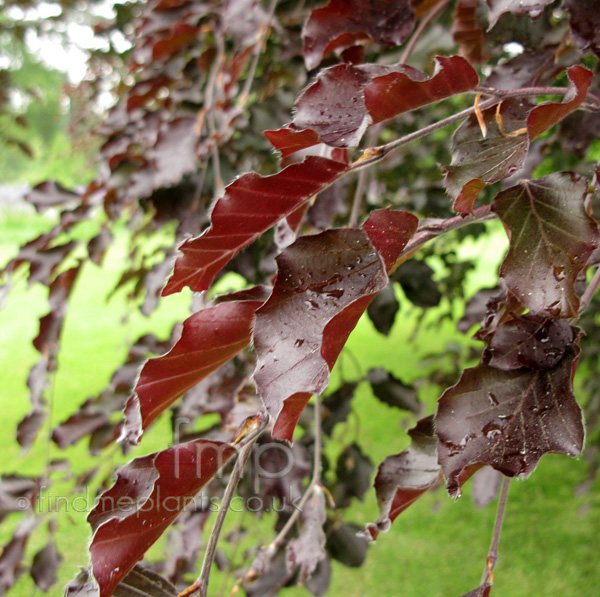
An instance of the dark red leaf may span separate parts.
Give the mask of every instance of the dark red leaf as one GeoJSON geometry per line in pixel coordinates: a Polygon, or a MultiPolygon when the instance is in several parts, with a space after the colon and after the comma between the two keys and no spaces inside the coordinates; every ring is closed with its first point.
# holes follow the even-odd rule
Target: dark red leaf
{"type": "Polygon", "coordinates": [[[563,6],[568,12],[572,38],[576,45],[585,52],[592,51],[595,55],[600,57],[600,13],[596,0],[565,0],[563,6]]]}
{"type": "Polygon", "coordinates": [[[366,558],[368,549],[368,541],[361,534],[361,527],[352,523],[345,523],[339,524],[335,523],[332,527],[327,528],[326,532],[327,538],[326,548],[331,557],[348,567],[361,567],[366,558]]]}
{"type": "Polygon", "coordinates": [[[570,113],[579,107],[584,100],[592,80],[592,72],[585,68],[576,65],[570,68],[567,73],[569,80],[569,88],[567,93],[561,103],[551,102],[540,105],[533,109],[530,113],[527,119],[527,128],[530,141],[532,141],[545,131],[553,126],[570,113]]]}
{"type": "Polygon", "coordinates": [[[385,336],[389,335],[394,324],[400,306],[395,294],[393,284],[388,284],[388,286],[378,293],[374,299],[369,305],[367,309],[368,316],[377,331],[385,336]]]}
{"type": "Polygon", "coordinates": [[[501,274],[510,290],[522,304],[534,312],[563,317],[576,317],[579,305],[579,299],[575,290],[575,282],[592,252],[600,243],[596,224],[587,214],[584,207],[584,195],[587,189],[587,181],[574,173],[555,173],[536,180],[525,181],[498,194],[491,208],[498,214],[508,231],[510,239],[510,249],[502,265],[501,274]]]}
{"type": "Polygon", "coordinates": [[[168,30],[168,37],[154,43],[152,54],[152,60],[155,61],[167,58],[174,54],[186,45],[196,39],[199,34],[199,29],[195,26],[181,22],[175,24],[172,28],[168,30]]]}
{"type": "Polygon", "coordinates": [[[439,460],[448,481],[448,490],[451,495],[459,495],[460,475],[468,467],[479,464],[486,464],[510,477],[530,474],[543,454],[550,452],[576,456],[581,452],[585,435],[581,409],[573,396],[572,381],[579,350],[576,346],[570,348],[563,360],[553,369],[544,371],[524,369],[505,371],[484,364],[465,370],[459,382],[441,397],[436,418],[439,460]]]}
{"type": "Polygon", "coordinates": [[[38,517],[26,517],[20,521],[10,540],[4,547],[0,556],[0,594],[4,595],[13,586],[21,572],[21,566],[25,551],[26,545],[33,531],[42,520],[38,517]]]}
{"type": "Polygon", "coordinates": [[[342,50],[358,43],[369,41],[389,45],[400,45],[412,32],[415,22],[414,14],[409,0],[330,0],[325,7],[313,10],[302,31],[306,68],[310,70],[317,66],[326,55],[335,50],[342,50]]]}
{"type": "Polygon", "coordinates": [[[485,81],[485,86],[498,89],[503,89],[507,90],[538,85],[537,84],[542,74],[548,69],[554,67],[554,53],[547,49],[542,49],[534,52],[525,52],[513,58],[494,67],[490,75],[485,81]]]}
{"type": "Polygon", "coordinates": [[[295,152],[320,143],[319,135],[314,130],[299,130],[289,127],[285,127],[280,129],[263,131],[265,136],[277,150],[281,152],[283,159],[295,152]]]}
{"type": "Polygon", "coordinates": [[[350,403],[355,391],[357,383],[349,382],[342,385],[339,389],[325,397],[322,402],[323,413],[322,422],[322,426],[323,430],[327,435],[331,435],[336,424],[342,422],[346,421],[351,409],[350,403]]]}
{"type": "Polygon", "coordinates": [[[301,163],[291,165],[275,175],[263,177],[255,173],[246,174],[236,180],[227,187],[224,197],[217,202],[212,213],[210,228],[199,237],[187,240],[178,248],[182,254],[176,260],[174,272],[163,291],[163,295],[173,294],[188,286],[197,292],[207,289],[215,276],[236,254],[283,218],[289,215],[347,171],[348,165],[324,158],[311,156],[301,163]]]}
{"type": "Polygon", "coordinates": [[[30,571],[31,576],[38,587],[43,591],[47,591],[57,582],[57,572],[63,558],[56,548],[54,543],[51,539],[42,549],[35,554],[30,571]]]}
{"type": "Polygon", "coordinates": [[[485,185],[507,178],[521,168],[526,158],[529,146],[529,140],[525,127],[526,116],[533,106],[528,102],[520,102],[513,99],[502,103],[500,113],[503,130],[499,127],[495,106],[485,110],[481,114],[487,130],[486,137],[482,135],[481,126],[475,115],[471,115],[456,131],[453,137],[451,165],[446,169],[445,185],[448,193],[454,200],[454,210],[461,212],[469,212],[478,194],[485,185]],[[508,134],[521,129],[521,134],[512,136],[508,134]]]}
{"type": "Polygon", "coordinates": [[[409,213],[384,210],[372,214],[365,225],[367,231],[354,229],[330,230],[314,236],[300,238],[277,257],[278,273],[271,297],[257,312],[254,334],[254,342],[258,357],[255,379],[259,390],[271,415],[276,421],[274,437],[289,439],[301,412],[312,394],[320,394],[328,384],[329,374],[349,334],[375,294],[387,285],[386,265],[395,262],[402,249],[416,229],[417,219],[409,213]],[[385,266],[380,255],[375,249],[381,250],[385,256],[385,266]]]}
{"type": "Polygon", "coordinates": [[[460,50],[460,54],[469,60],[473,63],[480,63],[483,59],[483,45],[485,37],[483,28],[479,22],[477,16],[479,0],[459,0],[456,6],[452,31],[454,41],[459,44],[460,50]]]}
{"type": "Polygon", "coordinates": [[[545,370],[554,368],[562,359],[567,351],[572,345],[579,331],[564,320],[557,320],[530,313],[510,320],[497,327],[488,344],[484,359],[490,366],[506,370],[518,369],[524,367],[536,370],[545,370]]]}
{"type": "Polygon", "coordinates": [[[430,77],[419,71],[405,65],[390,68],[390,73],[383,76],[378,76],[365,88],[365,100],[368,112],[375,123],[391,118],[401,113],[412,110],[448,97],[474,89],[479,84],[479,78],[476,72],[467,60],[459,56],[451,57],[436,57],[436,65],[434,74],[430,77]]]}
{"type": "Polygon", "coordinates": [[[411,411],[418,414],[421,410],[421,405],[415,388],[405,384],[390,373],[385,369],[380,368],[376,369],[372,369],[368,372],[367,377],[372,389],[374,395],[383,402],[393,407],[411,411]]]}
{"type": "Polygon", "coordinates": [[[101,495],[97,504],[87,518],[94,531],[90,548],[93,575],[100,589],[100,597],[108,597],[113,594],[116,587],[148,549],[171,524],[181,511],[192,502],[194,497],[235,453],[235,448],[227,443],[196,440],[169,449],[133,460],[119,471],[114,486],[101,495]]]}
{"type": "Polygon", "coordinates": [[[366,529],[367,537],[374,540],[380,532],[387,532],[395,518],[432,487],[441,479],[441,469],[437,461],[437,441],[435,436],[433,415],[419,421],[415,427],[408,432],[411,438],[411,444],[407,449],[396,455],[387,457],[380,465],[374,482],[380,513],[379,519],[374,523],[368,524],[366,529]]]}
{"type": "Polygon", "coordinates": [[[0,478],[0,521],[4,518],[6,514],[14,512],[21,512],[32,509],[36,501],[40,486],[40,478],[28,477],[17,475],[2,475],[0,478]]]}
{"type": "Polygon", "coordinates": [[[545,7],[554,0],[486,0],[489,8],[489,16],[490,28],[494,26],[500,17],[508,11],[516,15],[527,15],[533,19],[538,18],[542,13],[545,7]]]}
{"type": "Polygon", "coordinates": [[[317,486],[304,507],[300,518],[302,522],[301,530],[298,537],[289,542],[286,552],[287,565],[290,572],[299,566],[299,582],[304,583],[314,572],[319,562],[326,558],[325,548],[326,538],[323,528],[326,520],[325,499],[323,491],[317,486]]]}
{"type": "Polygon", "coordinates": [[[126,407],[126,432],[130,442],[137,443],[148,426],[182,394],[218,368],[249,344],[256,310],[267,299],[265,294],[258,300],[227,300],[216,305],[202,310],[189,317],[184,323],[181,337],[169,352],[162,356],[149,359],[145,364],[126,407]]]}

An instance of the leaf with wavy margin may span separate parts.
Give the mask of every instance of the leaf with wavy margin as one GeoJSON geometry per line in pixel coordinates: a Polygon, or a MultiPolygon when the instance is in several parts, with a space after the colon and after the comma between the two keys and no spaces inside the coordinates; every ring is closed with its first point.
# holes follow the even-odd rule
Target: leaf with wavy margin
{"type": "Polygon", "coordinates": [[[469,212],[480,191],[488,184],[508,178],[523,166],[529,149],[530,142],[579,107],[584,100],[591,81],[592,73],[586,69],[576,66],[568,70],[569,84],[568,90],[562,103],[550,102],[532,108],[526,101],[506,101],[502,103],[500,110],[502,129],[496,116],[496,106],[482,112],[482,117],[487,129],[487,135],[483,138],[477,118],[473,115],[458,128],[453,138],[452,163],[446,170],[447,174],[445,182],[448,193],[455,200],[454,209],[462,213],[469,212]]]}
{"type": "Polygon", "coordinates": [[[448,481],[448,492],[452,495],[460,495],[460,475],[468,467],[479,464],[486,464],[510,477],[528,475],[533,471],[542,455],[549,452],[576,456],[581,453],[585,435],[582,412],[573,395],[572,381],[580,349],[574,344],[555,368],[547,370],[534,370],[523,368],[515,370],[501,370],[482,363],[474,368],[466,369],[457,384],[445,392],[440,399],[436,420],[439,462],[448,481]]]}
{"type": "Polygon", "coordinates": [[[411,445],[401,453],[386,458],[380,465],[374,482],[380,513],[379,519],[374,523],[368,523],[364,534],[373,541],[380,532],[387,532],[395,518],[437,483],[442,477],[441,468],[437,461],[437,440],[435,436],[433,414],[420,420],[414,428],[410,429],[408,433],[411,439],[411,445]]]}
{"type": "Polygon", "coordinates": [[[271,297],[257,312],[253,341],[258,355],[255,377],[258,389],[271,416],[276,420],[273,437],[290,440],[299,416],[313,393],[320,394],[327,386],[330,371],[349,335],[370,302],[388,283],[386,271],[393,268],[403,248],[416,230],[418,220],[411,213],[382,210],[372,213],[363,229],[347,229],[329,230],[317,235],[300,238],[277,257],[278,272],[271,297]]]}
{"type": "Polygon", "coordinates": [[[502,265],[500,273],[510,290],[524,306],[537,313],[543,312],[555,317],[576,317],[580,302],[575,289],[575,282],[580,272],[585,268],[587,260],[599,243],[598,227],[584,208],[584,195],[587,189],[587,181],[579,175],[567,172],[551,174],[537,180],[527,180],[498,194],[492,204],[492,208],[498,215],[507,229],[510,241],[509,251],[502,265]]]}
{"type": "Polygon", "coordinates": [[[400,45],[411,33],[416,23],[410,0],[330,0],[327,5],[312,11],[302,30],[303,50],[306,67],[309,71],[316,67],[324,57],[335,50],[342,50],[357,44],[364,44],[366,40],[387,45],[400,45]]]}
{"type": "Polygon", "coordinates": [[[451,96],[471,90],[479,84],[478,75],[468,61],[460,56],[448,57],[437,57],[434,74],[430,76],[408,65],[385,66],[369,64],[355,66],[346,64],[336,66],[323,70],[319,75],[317,81],[305,89],[295,104],[296,114],[292,123],[286,127],[273,131],[266,131],[265,134],[277,150],[281,151],[284,157],[295,151],[314,145],[320,141],[335,147],[356,147],[365,131],[370,125],[451,96]]]}
{"type": "Polygon", "coordinates": [[[162,291],[163,296],[177,292],[187,286],[196,291],[207,290],[215,275],[241,250],[246,247],[283,218],[291,214],[347,171],[349,165],[321,157],[311,156],[298,164],[293,164],[276,174],[264,177],[256,173],[245,174],[226,187],[225,195],[217,201],[211,216],[211,225],[202,235],[185,241],[179,248],[180,254],[176,260],[173,274],[162,291]]]}
{"type": "Polygon", "coordinates": [[[109,597],[121,581],[187,505],[192,502],[197,493],[210,481],[215,474],[235,453],[235,448],[227,443],[196,440],[166,450],[135,459],[119,470],[115,484],[101,495],[97,504],[87,518],[94,531],[90,547],[92,572],[99,589],[99,597],[109,597]]]}
{"type": "Polygon", "coordinates": [[[512,13],[518,16],[527,15],[531,18],[535,19],[541,16],[545,7],[550,4],[553,0],[487,0],[487,4],[489,8],[489,28],[493,27],[501,16],[508,12],[512,13]]]}
{"type": "Polygon", "coordinates": [[[132,443],[137,443],[148,426],[181,395],[233,357],[250,343],[255,313],[268,297],[268,290],[262,286],[219,298],[223,302],[195,313],[184,322],[181,337],[169,352],[162,356],[149,359],[144,365],[125,409],[127,438],[132,443]]]}

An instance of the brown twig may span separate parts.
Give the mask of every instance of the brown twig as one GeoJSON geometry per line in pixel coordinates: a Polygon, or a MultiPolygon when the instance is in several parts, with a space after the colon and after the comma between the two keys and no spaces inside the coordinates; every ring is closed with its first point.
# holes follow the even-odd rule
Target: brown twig
{"type": "Polygon", "coordinates": [[[410,39],[400,59],[400,64],[406,63],[416,44],[425,29],[433,19],[451,0],[442,0],[422,19],[414,33],[410,39]]]}
{"type": "Polygon", "coordinates": [[[594,294],[598,288],[600,284],[600,266],[596,271],[590,283],[587,287],[585,291],[580,300],[579,316],[581,315],[589,305],[594,294]]]}
{"type": "Polygon", "coordinates": [[[485,570],[482,577],[481,586],[489,585],[493,584],[494,577],[493,573],[498,557],[498,550],[500,538],[507,502],[511,478],[505,476],[503,480],[500,497],[498,502],[498,506],[492,539],[488,553],[485,570]]]}
{"type": "Polygon", "coordinates": [[[238,455],[238,457],[226,487],[215,523],[210,536],[199,577],[192,585],[180,593],[178,597],[190,597],[198,592],[201,597],[207,597],[208,586],[212,567],[220,534],[233,497],[247,461],[250,455],[255,442],[264,430],[269,419],[265,418],[260,422],[258,427],[246,440],[238,455]]]}

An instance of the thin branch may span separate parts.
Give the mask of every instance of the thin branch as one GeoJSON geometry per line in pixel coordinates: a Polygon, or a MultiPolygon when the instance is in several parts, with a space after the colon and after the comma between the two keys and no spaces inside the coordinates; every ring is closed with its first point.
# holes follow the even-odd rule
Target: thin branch
{"type": "Polygon", "coordinates": [[[442,0],[424,17],[415,31],[405,49],[400,59],[400,64],[406,63],[416,44],[425,29],[433,19],[451,0],[442,0]]]}
{"type": "Polygon", "coordinates": [[[596,271],[590,283],[586,289],[580,300],[579,316],[583,313],[590,303],[593,296],[597,289],[600,284],[600,266],[596,271]]]}
{"type": "Polygon", "coordinates": [[[492,539],[489,550],[485,569],[482,577],[481,586],[489,585],[493,584],[493,573],[498,557],[498,550],[500,538],[506,507],[511,478],[505,476],[503,480],[500,497],[498,502],[498,506],[492,539]]]}
{"type": "MultiPolygon", "coordinates": [[[[293,527],[316,488],[320,488],[321,482],[322,465],[321,460],[322,438],[321,426],[322,420],[320,398],[317,394],[315,398],[314,425],[315,423],[314,438],[314,451],[313,455],[314,459],[312,476],[308,486],[298,504],[282,528],[273,540],[266,546],[261,549],[257,557],[262,556],[269,560],[274,556],[279,548],[283,543],[288,533],[293,527]]],[[[238,581],[234,587],[232,594],[236,593],[240,586],[252,580],[256,577],[256,572],[251,567],[246,575],[238,581]]]]}
{"type": "Polygon", "coordinates": [[[255,76],[258,64],[270,25],[272,19],[275,11],[278,0],[271,0],[266,21],[265,21],[259,34],[259,40],[257,41],[253,51],[252,61],[247,79],[246,80],[242,91],[239,97],[239,108],[243,107],[247,101],[255,76]]]}
{"type": "Polygon", "coordinates": [[[459,215],[446,219],[428,219],[422,220],[415,234],[407,244],[402,252],[401,256],[410,255],[424,244],[430,240],[448,232],[462,227],[475,222],[483,222],[497,217],[491,210],[491,205],[485,205],[474,210],[469,214],[465,216],[459,215]]]}
{"type": "MultiPolygon", "coordinates": [[[[566,95],[570,89],[563,87],[535,87],[512,90],[499,90],[482,87],[477,87],[472,92],[490,95],[494,97],[468,108],[417,131],[411,133],[384,145],[366,148],[362,156],[351,165],[350,171],[360,169],[383,160],[388,153],[415,140],[425,137],[431,133],[463,120],[472,114],[478,109],[482,111],[497,104],[500,100],[518,97],[546,95],[566,95]]],[[[588,93],[587,96],[597,103],[600,110],[600,98],[588,93]]]]}
{"type": "Polygon", "coordinates": [[[197,580],[189,587],[182,592],[178,597],[188,597],[198,592],[201,597],[207,597],[208,586],[212,567],[220,534],[238,483],[240,479],[249,456],[256,441],[265,428],[268,419],[264,418],[259,427],[247,440],[245,444],[241,449],[225,490],[216,520],[208,542],[200,574],[197,580]]]}

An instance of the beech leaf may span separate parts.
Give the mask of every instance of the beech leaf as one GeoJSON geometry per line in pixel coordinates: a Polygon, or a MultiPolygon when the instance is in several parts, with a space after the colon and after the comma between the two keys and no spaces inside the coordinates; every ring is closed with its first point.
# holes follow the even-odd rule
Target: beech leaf
{"type": "Polygon", "coordinates": [[[503,130],[499,126],[495,106],[481,112],[487,131],[486,137],[482,136],[480,124],[475,115],[471,115],[456,131],[453,137],[451,165],[446,169],[445,185],[448,193],[454,200],[454,209],[459,212],[466,212],[470,211],[477,196],[484,186],[509,177],[522,167],[528,152],[529,140],[525,127],[525,121],[532,104],[522,101],[510,100],[502,103],[500,113],[503,130]],[[523,130],[522,134],[509,134],[519,130],[523,130]]]}
{"type": "Polygon", "coordinates": [[[338,178],[349,168],[346,164],[320,157],[310,156],[301,163],[293,164],[276,174],[265,177],[252,173],[243,175],[228,186],[223,197],[217,201],[211,216],[211,225],[202,235],[185,241],[179,248],[180,254],[176,260],[174,271],[161,294],[168,295],[179,291],[187,286],[196,291],[207,290],[215,276],[235,255],[283,218],[289,215],[338,178]]]}
{"type": "Polygon", "coordinates": [[[237,450],[227,443],[196,440],[133,460],[119,470],[114,486],[103,493],[87,518],[94,531],[90,547],[92,571],[100,591],[100,597],[108,597],[148,549],[172,523],[178,515],[237,450]]]}
{"type": "Polygon", "coordinates": [[[290,153],[314,145],[320,141],[335,147],[356,147],[368,126],[476,87],[479,81],[477,73],[466,59],[458,56],[450,57],[437,57],[434,74],[430,76],[408,65],[385,66],[373,64],[357,65],[341,64],[321,71],[316,81],[305,90],[295,103],[296,113],[292,125],[265,134],[277,150],[282,151],[284,157],[290,153]]]}
{"type": "Polygon", "coordinates": [[[329,230],[319,234],[300,238],[277,257],[278,271],[272,295],[257,312],[254,333],[254,343],[258,358],[254,377],[259,391],[271,416],[276,420],[273,437],[289,440],[299,416],[312,394],[320,394],[327,386],[330,371],[350,333],[374,296],[388,284],[386,270],[393,266],[406,243],[416,230],[417,218],[409,213],[383,210],[373,213],[365,224],[365,230],[355,229],[329,230]]]}
{"type": "Polygon", "coordinates": [[[342,50],[365,41],[373,41],[380,44],[391,45],[400,45],[411,33],[416,23],[410,0],[330,0],[325,7],[313,10],[302,30],[306,68],[310,70],[317,66],[326,55],[335,50],[342,50]]]}
{"type": "Polygon", "coordinates": [[[576,317],[579,305],[579,299],[575,290],[575,282],[579,273],[583,270],[590,255],[599,243],[597,226],[586,212],[584,205],[584,194],[587,189],[587,181],[578,175],[564,172],[551,174],[536,180],[525,181],[498,194],[492,203],[492,209],[498,214],[508,231],[511,246],[501,268],[501,274],[508,288],[524,306],[537,313],[546,313],[555,317],[576,317]]]}
{"type": "Polygon", "coordinates": [[[117,587],[114,593],[114,597],[177,597],[178,592],[173,585],[164,578],[152,570],[142,567],[138,563],[129,573],[117,587]]]}
{"type": "Polygon", "coordinates": [[[63,559],[61,555],[57,550],[54,543],[51,539],[42,549],[35,554],[30,571],[31,576],[38,587],[43,591],[48,591],[52,585],[56,583],[57,579],[57,573],[60,563],[63,559]]]}
{"type": "Polygon", "coordinates": [[[432,415],[418,421],[417,425],[408,432],[411,439],[411,445],[401,453],[386,458],[380,465],[374,482],[380,513],[379,519],[374,523],[368,523],[365,533],[368,538],[374,540],[380,532],[387,532],[395,518],[438,482],[441,478],[441,470],[437,460],[437,443],[434,430],[434,420],[432,415]]]}
{"type": "Polygon", "coordinates": [[[573,345],[555,368],[547,370],[520,369],[504,371],[483,363],[464,371],[458,383],[444,393],[440,399],[436,420],[439,460],[448,481],[448,490],[451,495],[460,495],[460,475],[468,467],[479,464],[487,464],[509,477],[529,475],[543,454],[550,452],[575,456],[581,453],[585,434],[581,410],[573,394],[572,379],[579,352],[579,348],[573,345]]]}
{"type": "Polygon", "coordinates": [[[181,337],[169,352],[162,356],[149,359],[144,365],[125,410],[127,435],[130,442],[137,443],[148,426],[181,395],[229,360],[249,344],[256,310],[266,299],[267,294],[264,288],[258,286],[253,293],[237,293],[215,306],[206,308],[194,314],[184,322],[181,337]],[[228,300],[236,297],[242,300],[228,300]]]}
{"type": "Polygon", "coordinates": [[[315,570],[319,562],[326,558],[325,548],[326,538],[323,528],[326,521],[325,498],[323,491],[317,487],[305,505],[300,518],[302,523],[301,531],[298,537],[289,542],[286,552],[286,556],[288,571],[293,571],[296,567],[300,567],[299,578],[299,583],[305,583],[315,570]]]}
{"type": "Polygon", "coordinates": [[[542,13],[545,7],[554,0],[486,0],[489,8],[489,27],[492,28],[503,14],[510,12],[518,16],[523,15],[527,15],[533,19],[538,18],[542,13]]]}
{"type": "Polygon", "coordinates": [[[568,12],[572,38],[576,45],[585,52],[592,51],[596,56],[600,56],[600,14],[596,0],[565,0],[562,5],[568,12]]]}

